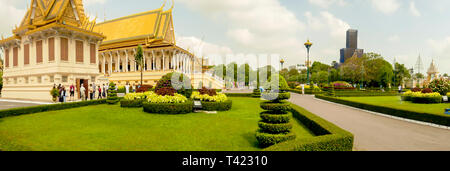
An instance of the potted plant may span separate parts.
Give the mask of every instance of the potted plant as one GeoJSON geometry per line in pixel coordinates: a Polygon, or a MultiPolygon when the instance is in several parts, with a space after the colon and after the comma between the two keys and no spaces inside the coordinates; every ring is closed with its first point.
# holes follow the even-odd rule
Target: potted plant
{"type": "Polygon", "coordinates": [[[54,88],[50,91],[50,93],[52,97],[53,102],[56,102],[57,101],[57,97],[59,97],[59,93],[58,89],[54,88]]]}

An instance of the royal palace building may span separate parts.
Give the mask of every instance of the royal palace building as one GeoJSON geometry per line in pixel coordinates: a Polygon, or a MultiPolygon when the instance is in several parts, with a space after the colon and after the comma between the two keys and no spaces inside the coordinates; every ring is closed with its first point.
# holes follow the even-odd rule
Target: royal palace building
{"type": "MultiPolygon", "coordinates": [[[[158,9],[98,23],[94,20],[90,20],[85,14],[82,0],[31,0],[31,4],[20,25],[12,31],[12,36],[0,39],[0,47],[4,53],[4,86],[2,92],[2,98],[43,100],[47,101],[51,100],[50,92],[52,86],[61,84],[67,87],[74,84],[79,91],[80,86],[87,86],[91,84],[102,85],[112,81],[120,85],[140,83],[140,69],[144,71],[144,83],[153,85],[164,75],[171,72],[180,72],[190,76],[194,83],[205,81],[217,88],[223,88],[222,84],[212,77],[203,75],[194,71],[201,71],[202,61],[186,50],[177,46],[174,31],[172,8],[164,11],[164,5],[158,9]],[[143,46],[144,58],[144,68],[139,68],[134,58],[138,45],[143,46]]],[[[75,96],[81,96],[78,91],[75,96]]]]}

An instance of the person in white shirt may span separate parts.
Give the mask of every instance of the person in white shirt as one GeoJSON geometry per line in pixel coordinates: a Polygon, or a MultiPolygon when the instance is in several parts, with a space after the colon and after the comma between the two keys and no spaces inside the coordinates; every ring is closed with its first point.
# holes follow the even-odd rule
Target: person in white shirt
{"type": "Polygon", "coordinates": [[[85,85],[81,85],[80,90],[80,96],[82,101],[85,101],[86,100],[85,93],[86,95],[86,90],[84,86],[85,85]]]}
{"type": "Polygon", "coordinates": [[[301,85],[302,89],[302,94],[305,94],[305,88],[304,84],[301,85]]]}
{"type": "Polygon", "coordinates": [[[126,94],[128,94],[130,89],[130,86],[128,82],[125,86],[126,92],[126,94]]]}

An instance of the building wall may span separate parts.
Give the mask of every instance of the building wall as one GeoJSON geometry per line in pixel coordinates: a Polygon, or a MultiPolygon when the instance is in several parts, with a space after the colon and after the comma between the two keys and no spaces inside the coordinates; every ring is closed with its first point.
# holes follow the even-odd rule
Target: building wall
{"type": "MultiPolygon", "coordinates": [[[[49,93],[54,84],[63,84],[67,88],[72,84],[76,85],[76,79],[88,79],[92,83],[99,76],[98,61],[98,57],[96,52],[96,64],[90,64],[90,43],[96,44],[98,50],[98,43],[76,38],[64,37],[68,39],[69,51],[69,61],[61,61],[61,45],[60,40],[61,36],[55,36],[54,45],[55,43],[55,61],[49,61],[49,50],[48,46],[49,42],[47,37],[43,39],[34,40],[28,40],[27,37],[23,37],[19,46],[18,61],[18,67],[13,66],[13,53],[10,49],[10,54],[9,67],[5,67],[4,72],[4,87],[2,91],[2,98],[27,99],[43,100],[47,101],[51,99],[50,93],[49,93]],[[82,63],[75,60],[75,40],[79,40],[83,41],[84,58],[82,63]],[[36,41],[40,40],[42,40],[42,45],[43,63],[36,63],[36,41]],[[24,64],[24,45],[29,43],[30,49],[30,54],[29,56],[30,62],[29,66],[24,64]]],[[[13,50],[13,47],[8,48],[13,50]]]]}

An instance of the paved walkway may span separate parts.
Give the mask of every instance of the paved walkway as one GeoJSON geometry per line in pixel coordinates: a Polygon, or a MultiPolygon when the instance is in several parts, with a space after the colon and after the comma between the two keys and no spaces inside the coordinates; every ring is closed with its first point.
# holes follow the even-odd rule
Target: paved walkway
{"type": "Polygon", "coordinates": [[[450,130],[417,124],[376,115],[371,113],[355,109],[332,103],[330,103],[316,99],[312,96],[305,96],[292,93],[291,102],[302,107],[319,116],[354,134],[355,136],[355,141],[354,148],[358,151],[450,151],[450,130]]]}
{"type": "Polygon", "coordinates": [[[5,99],[4,99],[0,99],[0,110],[10,109],[14,108],[27,107],[40,105],[49,104],[51,103],[42,102],[28,101],[17,100],[5,99]]]}

